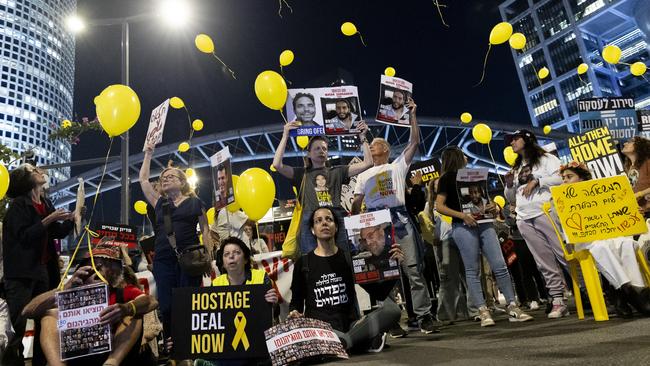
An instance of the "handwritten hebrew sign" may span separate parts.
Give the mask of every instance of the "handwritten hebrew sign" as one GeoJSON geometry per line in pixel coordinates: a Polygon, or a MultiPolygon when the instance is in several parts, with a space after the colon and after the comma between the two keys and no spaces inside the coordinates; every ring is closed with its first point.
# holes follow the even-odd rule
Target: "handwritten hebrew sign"
{"type": "Polygon", "coordinates": [[[626,176],[615,176],[611,177],[552,187],[551,191],[563,229],[570,243],[581,243],[617,237],[635,235],[647,232],[647,228],[643,215],[639,212],[639,208],[631,186],[626,176]]]}

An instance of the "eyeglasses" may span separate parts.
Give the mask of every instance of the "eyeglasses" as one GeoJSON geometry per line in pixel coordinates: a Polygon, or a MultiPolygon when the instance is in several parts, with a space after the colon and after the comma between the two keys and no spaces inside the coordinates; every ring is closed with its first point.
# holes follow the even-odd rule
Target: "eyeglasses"
{"type": "Polygon", "coordinates": [[[180,177],[179,177],[175,175],[171,174],[160,178],[161,181],[171,181],[172,179],[176,179],[180,180],[180,177]]]}

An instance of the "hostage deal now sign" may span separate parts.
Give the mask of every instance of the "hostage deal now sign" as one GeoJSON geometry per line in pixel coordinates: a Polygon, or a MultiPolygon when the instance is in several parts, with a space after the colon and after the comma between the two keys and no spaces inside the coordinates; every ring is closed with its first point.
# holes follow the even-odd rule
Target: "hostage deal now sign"
{"type": "Polygon", "coordinates": [[[263,297],[270,287],[266,285],[244,285],[195,288],[177,288],[173,290],[172,317],[172,336],[174,340],[173,358],[178,359],[214,358],[223,359],[238,359],[268,357],[264,333],[272,324],[272,307],[263,297]]]}
{"type": "Polygon", "coordinates": [[[618,237],[635,235],[647,232],[647,228],[643,215],[639,212],[639,208],[631,186],[626,176],[616,176],[577,183],[551,187],[551,193],[560,218],[562,227],[570,243],[581,243],[618,237]]]}

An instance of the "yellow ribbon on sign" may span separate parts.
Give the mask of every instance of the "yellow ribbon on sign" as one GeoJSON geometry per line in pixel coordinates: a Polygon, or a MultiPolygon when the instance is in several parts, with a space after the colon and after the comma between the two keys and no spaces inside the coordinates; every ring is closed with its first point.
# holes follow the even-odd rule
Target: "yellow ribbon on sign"
{"type": "Polygon", "coordinates": [[[234,337],[232,343],[233,350],[236,350],[240,342],[243,344],[244,350],[248,350],[249,346],[249,342],[245,330],[246,322],[246,318],[241,311],[236,314],[234,321],[236,332],[234,337]]]}

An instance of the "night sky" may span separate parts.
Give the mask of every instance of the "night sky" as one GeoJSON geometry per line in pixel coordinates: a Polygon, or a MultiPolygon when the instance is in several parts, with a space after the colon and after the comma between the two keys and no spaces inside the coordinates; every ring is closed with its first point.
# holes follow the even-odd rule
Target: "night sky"
{"type": "MultiPolygon", "coordinates": [[[[492,48],[484,85],[471,87],[479,80],[490,28],[501,21],[497,7],[503,0],[440,0],[448,5],[442,11],[449,28],[443,26],[435,6],[431,0],[381,1],[325,0],[287,0],[294,10],[283,7],[283,19],[278,16],[278,0],[196,0],[190,2],[194,11],[192,21],[183,29],[172,31],[155,18],[131,25],[130,84],[139,96],[142,108],[140,119],[131,130],[131,155],[141,150],[151,110],[169,96],[180,96],[185,102],[193,118],[201,118],[206,126],[198,135],[254,126],[282,123],[280,115],[259,103],[252,87],[259,72],[269,69],[279,71],[278,56],[283,49],[291,49],[295,55],[294,63],[285,68],[285,77],[294,83],[289,87],[318,87],[327,85],[314,85],[340,69],[351,73],[359,89],[362,108],[372,115],[376,109],[380,75],[387,66],[394,66],[398,76],[412,82],[419,116],[457,117],[464,111],[472,112],[475,120],[494,120],[531,125],[508,44],[492,48]],[[213,58],[194,48],[194,36],[204,32],[214,39],[216,53],[236,72],[237,81],[213,58]],[[368,47],[363,47],[358,37],[344,37],[339,26],[345,21],[352,21],[363,35],[368,47]]],[[[120,83],[120,27],[91,27],[76,38],[76,62],[74,112],[78,118],[95,116],[93,100],[107,85],[120,83]]],[[[78,14],[89,19],[120,17],[155,11],[156,0],[78,0],[78,14]]],[[[109,145],[106,136],[91,132],[82,136],[79,144],[73,147],[72,160],[104,156],[109,145]]],[[[189,133],[185,113],[172,110],[168,116],[163,144],[177,142],[189,133]]],[[[119,190],[103,193],[97,215],[102,221],[119,219],[119,190]]],[[[143,198],[138,184],[132,186],[132,201],[143,198]]],[[[83,166],[72,169],[73,176],[94,167],[83,166]]],[[[119,155],[119,144],[115,143],[112,155],[119,155]]],[[[233,172],[238,173],[244,168],[236,166],[233,172]]]]}

